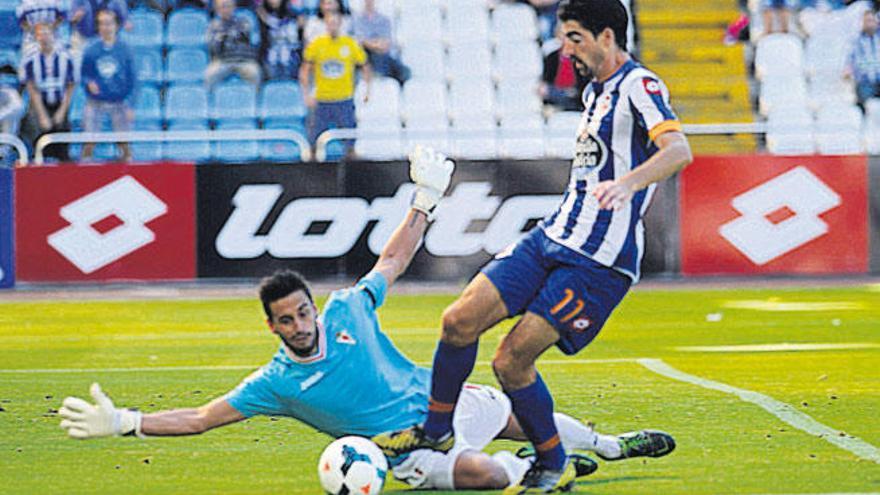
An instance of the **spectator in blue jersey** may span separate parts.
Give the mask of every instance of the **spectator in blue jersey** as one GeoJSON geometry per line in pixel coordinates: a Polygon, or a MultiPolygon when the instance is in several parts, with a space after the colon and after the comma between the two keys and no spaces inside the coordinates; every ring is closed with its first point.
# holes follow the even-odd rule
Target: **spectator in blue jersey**
{"type": "MultiPolygon", "coordinates": [[[[36,24],[35,35],[40,50],[24,59],[22,68],[23,78],[30,100],[29,110],[24,132],[35,142],[41,135],[53,132],[66,132],[70,130],[67,117],[75,83],[75,74],[73,62],[65,49],[55,43],[54,30],[50,24],[36,24]]],[[[45,155],[61,161],[68,161],[66,145],[58,144],[47,147],[45,155]]]]}
{"type": "Polygon", "coordinates": [[[99,9],[104,8],[109,9],[115,12],[120,26],[130,29],[132,24],[128,21],[129,11],[127,3],[123,0],[72,0],[70,15],[71,29],[70,50],[74,56],[80,56],[83,49],[98,37],[96,15],[99,9]]]}
{"type": "Polygon", "coordinates": [[[362,12],[354,17],[353,25],[354,35],[367,53],[369,62],[374,74],[390,77],[398,81],[402,86],[410,77],[410,70],[400,60],[393,42],[391,20],[386,16],[376,10],[375,5],[375,0],[364,0],[364,7],[362,12]]]}
{"type": "Polygon", "coordinates": [[[251,45],[250,35],[251,31],[250,21],[245,18],[234,16],[235,0],[215,0],[215,18],[210,22],[207,37],[211,60],[205,71],[205,85],[210,89],[233,74],[237,74],[243,79],[259,88],[262,78],[261,68],[257,60],[256,48],[251,45]]]}
{"type": "MultiPolygon", "coordinates": [[[[474,367],[480,335],[505,319],[523,315],[501,342],[492,363],[497,378],[512,404],[513,412],[537,452],[537,460],[523,478],[504,494],[543,493],[570,489],[576,473],[554,420],[552,395],[535,368],[536,360],[553,345],[569,356],[579,352],[595,338],[615,308],[639,276],[644,244],[642,218],[658,181],[671,176],[692,161],[690,147],[670,103],[667,89],[658,77],[635,61],[626,50],[628,15],[620,0],[564,0],[558,7],[563,36],[562,55],[573,58],[579,70],[592,72],[593,78],[584,96],[586,109],[577,136],[569,186],[558,208],[514,245],[498,254],[470,283],[459,298],[443,314],[441,339],[435,352],[427,422],[373,438],[388,455],[399,455],[422,447],[448,452],[456,442],[453,419],[460,398],[461,388],[474,367]]],[[[672,437],[662,432],[642,431],[621,438],[619,457],[667,455],[675,447],[672,437]]]]}
{"type": "Polygon", "coordinates": [[[868,9],[863,15],[862,30],[859,36],[854,42],[845,71],[845,76],[854,80],[859,105],[863,108],[866,101],[871,98],[880,97],[880,33],[878,33],[878,20],[876,12],[868,9]]]}
{"type": "Polygon", "coordinates": [[[296,8],[291,2],[284,0],[266,0],[257,7],[256,11],[260,21],[262,38],[261,56],[266,74],[268,79],[274,80],[283,79],[297,79],[302,58],[302,50],[301,33],[304,15],[301,9],[296,8]]]}
{"type": "MultiPolygon", "coordinates": [[[[0,63],[0,133],[17,135],[20,122],[25,111],[24,104],[18,90],[18,72],[16,67],[5,60],[0,63]]],[[[0,166],[9,166],[15,162],[16,153],[9,145],[0,145],[0,166]]]]}
{"type": "MultiPolygon", "coordinates": [[[[86,91],[87,99],[83,118],[84,132],[101,132],[104,119],[110,119],[113,131],[126,132],[131,129],[133,118],[133,103],[136,85],[136,75],[132,53],[127,44],[118,38],[118,24],[116,14],[112,9],[101,9],[96,16],[100,38],[89,45],[84,52],[81,71],[81,79],[86,91]]],[[[128,143],[118,142],[122,161],[130,161],[131,155],[128,143]]],[[[93,142],[83,145],[82,160],[91,159],[94,146],[93,142]]]]}
{"type": "MultiPolygon", "coordinates": [[[[376,312],[385,301],[387,291],[405,271],[420,244],[433,209],[448,186],[453,166],[443,155],[418,147],[411,157],[410,174],[415,183],[411,207],[386,244],[372,270],[351,287],[331,293],[320,316],[306,281],[298,273],[285,269],[262,281],[259,293],[270,331],[281,339],[280,347],[270,362],[242,381],[234,390],[199,407],[149,413],[116,408],[95,383],[91,389],[94,405],[78,398],[66,397],[59,412],[62,426],[72,438],[87,439],[114,435],[165,436],[198,434],[257,415],[289,416],[333,437],[348,435],[370,436],[389,428],[401,427],[424,419],[430,372],[414,364],[398,350],[380,328],[376,312]]],[[[491,456],[481,451],[493,438],[524,439],[523,431],[510,414],[510,404],[502,393],[490,387],[468,384],[462,393],[462,404],[456,416],[458,443],[456,450],[447,455],[429,450],[415,451],[408,456],[390,459],[394,476],[416,488],[431,489],[503,488],[526,472],[530,462],[505,451],[491,456]]],[[[554,418],[572,448],[589,449],[606,456],[620,455],[617,437],[595,433],[592,428],[561,413],[554,418]]],[[[580,476],[594,472],[596,463],[583,454],[574,455],[580,476]]]]}
{"type": "MultiPolygon", "coordinates": [[[[35,25],[44,24],[51,26],[53,30],[59,27],[67,18],[67,9],[65,0],[22,0],[16,10],[16,16],[24,34],[21,47],[22,55],[27,56],[39,50],[34,34],[35,25]]],[[[59,40],[63,45],[67,40],[59,40]]]]}

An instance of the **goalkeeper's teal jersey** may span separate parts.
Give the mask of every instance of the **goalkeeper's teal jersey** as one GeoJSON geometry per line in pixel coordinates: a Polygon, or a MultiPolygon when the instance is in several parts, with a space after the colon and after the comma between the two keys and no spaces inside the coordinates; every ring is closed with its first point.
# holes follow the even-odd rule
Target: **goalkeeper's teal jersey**
{"type": "Polygon", "coordinates": [[[257,415],[289,416],[336,437],[351,434],[368,436],[421,423],[426,419],[430,379],[430,370],[417,366],[401,353],[381,330],[375,311],[383,303],[388,284],[380,273],[372,272],[360,280],[354,287],[332,292],[319,319],[318,353],[308,358],[293,358],[281,347],[272,360],[247,378],[224,398],[246,417],[257,415]]]}

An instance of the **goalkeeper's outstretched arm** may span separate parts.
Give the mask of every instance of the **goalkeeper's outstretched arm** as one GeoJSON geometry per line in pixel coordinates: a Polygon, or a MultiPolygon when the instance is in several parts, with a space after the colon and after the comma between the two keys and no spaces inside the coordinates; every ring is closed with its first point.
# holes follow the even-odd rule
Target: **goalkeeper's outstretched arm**
{"type": "Polygon", "coordinates": [[[200,434],[211,429],[246,419],[243,415],[232,407],[224,398],[218,398],[198,408],[186,408],[146,414],[133,410],[115,407],[112,401],[101,389],[97,382],[90,387],[90,393],[95,403],[93,404],[76,397],[66,397],[58,414],[63,418],[60,425],[72,438],[83,439],[128,435],[147,436],[174,436],[200,434]]]}

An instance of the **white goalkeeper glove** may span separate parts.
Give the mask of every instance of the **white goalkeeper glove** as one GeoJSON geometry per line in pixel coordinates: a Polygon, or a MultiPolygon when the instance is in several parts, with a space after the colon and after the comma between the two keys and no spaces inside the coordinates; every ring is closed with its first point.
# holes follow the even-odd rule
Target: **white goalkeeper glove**
{"type": "Polygon", "coordinates": [[[423,212],[429,216],[439,202],[449,185],[455,164],[443,154],[436,151],[431,148],[417,145],[410,155],[410,177],[417,187],[412,203],[412,207],[423,212]]]}
{"type": "Polygon", "coordinates": [[[75,397],[68,397],[64,399],[59,414],[63,419],[60,424],[61,428],[65,429],[71,438],[84,439],[125,435],[133,433],[138,436],[142,436],[140,429],[142,416],[140,412],[126,409],[115,408],[111,400],[101,389],[97,383],[93,383],[90,388],[90,393],[96,404],[91,404],[82,399],[75,397]]]}

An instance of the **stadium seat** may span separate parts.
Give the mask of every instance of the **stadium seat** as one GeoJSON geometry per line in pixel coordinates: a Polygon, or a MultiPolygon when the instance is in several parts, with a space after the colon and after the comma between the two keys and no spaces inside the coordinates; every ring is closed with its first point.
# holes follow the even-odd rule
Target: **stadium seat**
{"type": "Polygon", "coordinates": [[[168,88],[165,94],[164,117],[168,122],[179,122],[183,121],[207,124],[208,114],[208,94],[202,86],[198,85],[175,85],[168,88]]]}
{"type": "MultiPolygon", "coordinates": [[[[135,161],[144,162],[158,161],[162,160],[162,142],[138,142],[131,144],[131,149],[132,155],[135,161]]],[[[134,127],[134,131],[161,131],[162,127],[159,121],[149,121],[135,120],[134,127]]]]}
{"type": "MultiPolygon", "coordinates": [[[[396,14],[395,0],[375,0],[375,10],[393,19],[396,14]]],[[[353,14],[361,13],[364,9],[364,0],[349,0],[348,3],[353,14]]]]}
{"type": "Polygon", "coordinates": [[[823,131],[815,133],[816,145],[819,154],[826,155],[848,155],[859,154],[863,152],[862,135],[860,131],[823,131]]]}
{"type": "Polygon", "coordinates": [[[414,146],[418,144],[429,146],[435,149],[448,154],[452,151],[449,142],[449,120],[444,116],[438,116],[423,117],[415,116],[407,121],[404,133],[405,141],[405,152],[411,151],[414,146]]]}
{"type": "Polygon", "coordinates": [[[470,43],[458,43],[449,47],[449,52],[447,57],[446,70],[447,77],[454,82],[460,80],[492,80],[492,56],[488,45],[484,42],[472,42],[470,43]]]}
{"type": "Polygon", "coordinates": [[[453,122],[450,132],[450,144],[452,149],[451,156],[458,158],[481,159],[492,159],[497,157],[497,127],[494,117],[486,115],[453,122]]]}
{"type": "Polygon", "coordinates": [[[448,45],[452,47],[461,44],[481,43],[487,46],[490,40],[490,26],[488,10],[486,4],[481,0],[447,0],[444,36],[448,45]]]}
{"type": "Polygon", "coordinates": [[[206,39],[208,28],[208,17],[206,13],[202,11],[189,8],[173,11],[169,16],[166,28],[165,44],[170,47],[198,47],[202,48],[206,46],[206,39]]]}
{"type": "Polygon", "coordinates": [[[517,116],[501,121],[498,146],[499,154],[502,158],[525,159],[536,159],[544,157],[544,120],[539,114],[528,116],[517,116]]]}
{"type": "Polygon", "coordinates": [[[140,47],[133,50],[135,61],[138,82],[143,83],[160,84],[163,79],[163,65],[161,52],[158,47],[140,47]]]}
{"type": "MultiPolygon", "coordinates": [[[[167,142],[162,147],[164,159],[193,162],[203,162],[211,159],[211,148],[208,141],[197,141],[193,142],[167,142]]],[[[180,121],[170,123],[168,131],[176,131],[208,130],[207,122],[203,121],[180,121]]]]}
{"type": "MultiPolygon", "coordinates": [[[[260,156],[259,146],[257,141],[216,141],[212,143],[212,152],[214,160],[222,162],[230,162],[239,163],[250,162],[258,160],[260,156]]],[[[255,130],[256,126],[253,121],[237,120],[235,121],[220,121],[215,130],[255,130]]]]}
{"type": "Polygon", "coordinates": [[[416,115],[423,116],[427,116],[440,115],[445,117],[447,115],[446,92],[445,84],[435,81],[430,81],[411,79],[405,85],[403,91],[403,114],[406,119],[416,115]]]}
{"type": "Polygon", "coordinates": [[[0,47],[9,48],[16,48],[20,45],[22,36],[21,30],[19,26],[13,9],[0,11],[0,47]]]}
{"type": "Polygon", "coordinates": [[[762,83],[758,99],[759,109],[762,115],[769,115],[776,107],[789,108],[802,107],[806,108],[809,103],[805,82],[802,76],[785,75],[781,75],[767,76],[762,83]]]}
{"type": "Polygon", "coordinates": [[[778,155],[809,155],[815,153],[816,148],[813,133],[781,133],[783,134],[768,133],[766,137],[768,150],[772,153],[778,155]]]}
{"type": "Polygon", "coordinates": [[[786,76],[803,76],[803,47],[799,37],[793,34],[775,33],[763,37],[757,44],[755,58],[755,76],[760,80],[777,75],[786,76]]]}
{"type": "Polygon", "coordinates": [[[510,41],[496,47],[494,65],[495,72],[499,80],[510,79],[532,79],[536,80],[541,76],[543,69],[543,59],[537,43],[529,40],[516,43],[510,41]]]}
{"type": "Polygon", "coordinates": [[[418,0],[419,7],[407,7],[415,2],[405,2],[401,6],[400,15],[397,24],[397,38],[401,46],[406,46],[414,42],[438,41],[443,39],[443,31],[442,14],[440,8],[428,0],[418,0]]]}
{"type": "Polygon", "coordinates": [[[161,48],[163,41],[163,31],[164,23],[162,15],[157,12],[146,10],[137,10],[131,13],[130,20],[132,24],[132,30],[128,31],[122,30],[122,37],[128,44],[134,48],[143,47],[156,49],[161,48]]]}
{"type": "Polygon", "coordinates": [[[816,115],[816,126],[817,132],[840,132],[853,131],[857,132],[861,130],[863,123],[863,116],[859,108],[854,105],[842,105],[835,107],[826,107],[819,110],[816,115]]]}
{"type": "Polygon", "coordinates": [[[537,16],[534,9],[529,5],[522,3],[503,3],[494,9],[492,17],[492,26],[496,47],[518,40],[532,41],[537,39],[539,34],[537,16]]]}
{"type": "Polygon", "coordinates": [[[274,119],[295,119],[302,120],[307,116],[308,110],[304,104],[302,95],[301,88],[297,82],[287,81],[270,81],[264,85],[261,94],[259,115],[263,120],[274,119]]]}
{"type": "Polygon", "coordinates": [[[856,95],[852,84],[844,80],[839,74],[834,75],[822,74],[811,79],[809,87],[809,99],[811,107],[816,110],[832,107],[848,106],[856,103],[856,95]]]}
{"type": "Polygon", "coordinates": [[[496,111],[500,119],[504,119],[519,115],[531,115],[540,114],[543,109],[543,102],[537,91],[537,82],[533,80],[524,81],[512,80],[501,80],[496,93],[496,111]]]}
{"type": "Polygon", "coordinates": [[[208,55],[204,50],[197,48],[177,48],[169,51],[167,59],[167,66],[164,75],[164,80],[169,84],[190,82],[195,83],[199,83],[203,81],[206,68],[208,64],[208,55]]]}
{"type": "Polygon", "coordinates": [[[395,160],[400,159],[404,156],[404,151],[400,127],[398,122],[396,127],[393,125],[383,128],[358,126],[357,130],[357,140],[355,143],[355,153],[360,158],[379,161],[386,160],[395,160]]]}
{"type": "MultiPolygon", "coordinates": [[[[301,161],[301,150],[296,144],[290,141],[260,141],[260,155],[262,159],[275,162],[283,162],[285,163],[301,161]]],[[[271,121],[265,123],[263,127],[268,130],[275,129],[291,130],[300,134],[303,138],[307,140],[307,133],[304,126],[301,122],[279,121],[281,120],[271,121]]]]}
{"type": "Polygon", "coordinates": [[[445,56],[442,43],[437,39],[423,39],[425,40],[411,41],[402,47],[402,62],[410,69],[412,78],[417,79],[445,81],[445,56]]]}
{"type": "Polygon", "coordinates": [[[255,89],[252,85],[244,83],[225,83],[220,85],[213,91],[211,117],[219,122],[226,121],[254,120],[257,116],[257,97],[255,89]]]}
{"type": "Polygon", "coordinates": [[[449,95],[449,116],[454,120],[460,120],[469,118],[472,116],[484,114],[489,115],[495,115],[495,110],[494,106],[495,94],[494,87],[488,79],[477,80],[460,80],[454,81],[450,88],[449,95]]]}
{"type": "Polygon", "coordinates": [[[141,85],[137,90],[134,109],[136,122],[147,123],[155,123],[160,124],[162,119],[160,92],[156,87],[141,85]]]}
{"type": "Polygon", "coordinates": [[[805,64],[805,68],[808,74],[813,78],[825,75],[830,75],[839,77],[843,72],[849,52],[849,43],[842,37],[838,35],[832,36],[812,36],[807,39],[804,51],[805,64]]]}
{"type": "Polygon", "coordinates": [[[575,138],[582,116],[581,112],[557,112],[549,117],[544,129],[544,136],[545,154],[551,157],[569,159],[573,159],[575,148],[575,138]]]}
{"type": "Polygon", "coordinates": [[[363,121],[387,119],[395,119],[399,120],[400,110],[400,86],[394,79],[383,77],[374,79],[371,86],[370,97],[366,103],[363,102],[363,93],[365,90],[363,83],[359,83],[356,89],[355,95],[356,109],[356,115],[359,122],[363,121]]]}

